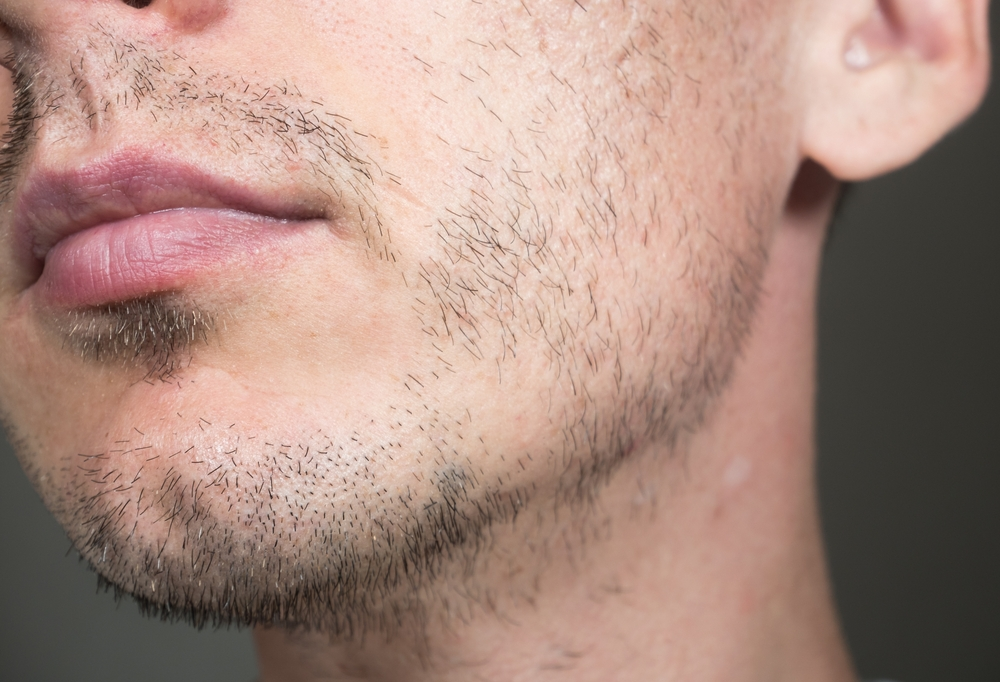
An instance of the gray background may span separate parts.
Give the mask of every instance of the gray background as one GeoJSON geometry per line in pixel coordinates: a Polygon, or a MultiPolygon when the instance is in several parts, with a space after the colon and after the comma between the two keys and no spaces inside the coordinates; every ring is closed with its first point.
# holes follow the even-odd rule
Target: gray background
{"type": "MultiPolygon", "coordinates": [[[[856,188],[835,227],[823,274],[820,305],[819,486],[835,590],[850,645],[862,675],[891,677],[908,682],[1000,682],[1000,450],[996,442],[1000,397],[1000,150],[1000,97],[995,88],[982,112],[912,168],[856,188]]],[[[6,682],[203,680],[249,682],[256,672],[248,633],[199,631],[142,619],[130,603],[116,604],[110,594],[95,592],[96,578],[68,551],[69,544],[27,483],[6,443],[0,443],[0,680],[6,682]]]]}
{"type": "MultiPolygon", "coordinates": [[[[868,677],[884,676],[911,682],[1000,681],[1000,293],[1000,86],[997,82],[983,108],[971,121],[910,168],[856,188],[835,224],[825,263],[820,295],[819,440],[819,488],[833,579],[846,632],[861,673],[868,677]]],[[[1000,11],[994,2],[993,34],[1000,39],[1000,11]]],[[[994,71],[1000,81],[1000,59],[994,58],[994,71]]]]}

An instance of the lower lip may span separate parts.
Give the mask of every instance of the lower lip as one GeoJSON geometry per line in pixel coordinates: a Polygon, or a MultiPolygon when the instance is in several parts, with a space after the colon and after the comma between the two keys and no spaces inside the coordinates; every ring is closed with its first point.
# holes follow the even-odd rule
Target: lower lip
{"type": "Polygon", "coordinates": [[[302,234],[302,229],[313,221],[289,221],[236,211],[212,209],[175,209],[138,216],[97,226],[68,236],[52,247],[46,255],[42,272],[36,284],[46,303],[59,307],[72,308],[104,305],[182,289],[224,267],[255,265],[279,251],[287,254],[287,241],[302,234]]]}

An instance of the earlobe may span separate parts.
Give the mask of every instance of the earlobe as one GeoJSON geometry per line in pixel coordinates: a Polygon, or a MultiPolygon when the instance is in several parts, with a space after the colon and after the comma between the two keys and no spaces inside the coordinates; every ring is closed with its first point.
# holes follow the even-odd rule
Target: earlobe
{"type": "Polygon", "coordinates": [[[813,17],[818,38],[811,44],[802,75],[807,79],[805,119],[802,138],[802,154],[822,165],[840,180],[863,180],[895,169],[915,159],[973,111],[985,92],[989,67],[987,0],[851,0],[845,4],[832,3],[813,17]]]}

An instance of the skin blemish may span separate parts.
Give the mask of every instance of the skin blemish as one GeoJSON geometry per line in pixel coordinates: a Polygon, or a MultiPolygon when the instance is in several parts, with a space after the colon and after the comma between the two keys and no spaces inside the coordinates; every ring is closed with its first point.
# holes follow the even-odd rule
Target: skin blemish
{"type": "Polygon", "coordinates": [[[723,472],[723,482],[725,487],[729,489],[733,489],[741,487],[749,478],[752,472],[752,464],[750,460],[744,457],[738,457],[732,459],[726,466],[723,472]]]}

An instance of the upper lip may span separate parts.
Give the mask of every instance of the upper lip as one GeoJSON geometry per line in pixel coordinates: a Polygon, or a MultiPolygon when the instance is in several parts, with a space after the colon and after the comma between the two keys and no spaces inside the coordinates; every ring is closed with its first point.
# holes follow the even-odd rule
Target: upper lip
{"type": "Polygon", "coordinates": [[[47,253],[60,241],[73,234],[96,226],[150,213],[181,208],[227,209],[283,220],[308,220],[326,218],[323,207],[293,192],[257,191],[231,179],[208,173],[190,164],[148,154],[125,152],[65,171],[38,170],[29,175],[14,204],[13,227],[19,258],[31,272],[40,273],[47,253]]]}

